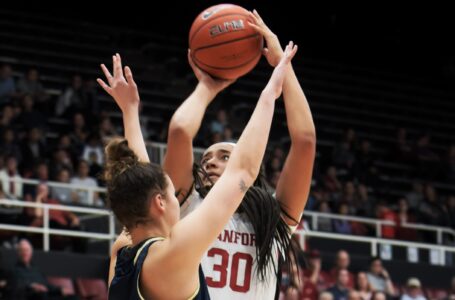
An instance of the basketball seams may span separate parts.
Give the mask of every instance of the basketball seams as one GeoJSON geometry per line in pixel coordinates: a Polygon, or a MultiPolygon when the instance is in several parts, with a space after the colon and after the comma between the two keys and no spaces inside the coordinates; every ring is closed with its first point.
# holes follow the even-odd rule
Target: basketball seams
{"type": "MultiPolygon", "coordinates": [[[[206,64],[196,58],[196,51],[192,57],[194,61],[195,61],[197,65],[203,65],[210,68],[224,70],[236,69],[250,63],[252,61],[262,54],[262,47],[261,47],[256,55],[251,59],[238,65],[231,67],[219,67],[206,64]]],[[[197,50],[208,48],[210,48],[214,46],[218,46],[224,44],[243,40],[253,38],[257,36],[261,36],[258,34],[257,34],[250,36],[241,38],[236,40],[233,40],[221,43],[207,47],[202,47],[197,50]]]]}

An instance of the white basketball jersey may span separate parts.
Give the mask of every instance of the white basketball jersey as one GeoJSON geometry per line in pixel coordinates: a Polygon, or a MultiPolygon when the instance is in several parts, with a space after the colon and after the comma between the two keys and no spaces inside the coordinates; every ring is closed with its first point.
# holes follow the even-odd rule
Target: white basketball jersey
{"type": "MultiPolygon", "coordinates": [[[[202,259],[202,266],[209,291],[211,299],[248,299],[261,300],[274,299],[277,285],[277,277],[273,265],[270,263],[264,282],[258,279],[256,273],[256,258],[255,235],[252,225],[243,214],[236,213],[231,218],[228,223],[202,259]]],[[[181,207],[181,218],[183,218],[196,208],[203,200],[197,191],[194,189],[192,193],[181,207]]],[[[275,263],[277,266],[278,252],[276,244],[273,248],[275,255],[275,263]]]]}

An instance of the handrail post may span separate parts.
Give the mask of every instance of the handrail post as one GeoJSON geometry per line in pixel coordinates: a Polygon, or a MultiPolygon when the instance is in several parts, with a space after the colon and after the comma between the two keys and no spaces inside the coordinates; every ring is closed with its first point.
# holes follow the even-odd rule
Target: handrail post
{"type": "Polygon", "coordinates": [[[437,229],[437,244],[442,244],[442,231],[439,227],[439,229],[437,229]]]}
{"type": "Polygon", "coordinates": [[[318,229],[318,215],[316,215],[312,214],[312,227],[314,231],[317,231],[318,229]]]}
{"type": "Polygon", "coordinates": [[[43,205],[43,225],[44,229],[43,238],[43,247],[45,252],[47,252],[50,250],[49,233],[49,209],[47,205],[43,205]]]}
{"type": "Polygon", "coordinates": [[[114,242],[115,236],[115,223],[113,214],[110,214],[109,217],[109,231],[111,238],[109,241],[109,247],[108,252],[109,254],[111,250],[114,242]]]}

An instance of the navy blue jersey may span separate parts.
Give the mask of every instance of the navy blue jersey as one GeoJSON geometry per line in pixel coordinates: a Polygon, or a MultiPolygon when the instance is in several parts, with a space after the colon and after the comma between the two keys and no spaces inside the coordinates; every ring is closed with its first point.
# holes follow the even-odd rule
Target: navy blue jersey
{"type": "MultiPolygon", "coordinates": [[[[123,247],[118,251],[114,277],[109,288],[109,300],[143,300],[145,299],[141,294],[139,288],[139,278],[143,264],[148,252],[149,247],[155,242],[158,241],[163,240],[163,238],[152,238],[143,241],[134,247],[123,247]]],[[[210,299],[204,275],[200,266],[199,268],[199,290],[189,299],[194,300],[208,300],[210,299]]]]}

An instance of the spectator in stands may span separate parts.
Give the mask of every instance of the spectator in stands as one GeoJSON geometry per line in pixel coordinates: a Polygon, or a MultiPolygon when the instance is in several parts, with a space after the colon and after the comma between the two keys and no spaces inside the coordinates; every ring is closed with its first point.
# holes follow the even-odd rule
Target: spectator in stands
{"type": "MultiPolygon", "coordinates": [[[[398,221],[398,217],[396,213],[389,207],[388,207],[384,201],[381,201],[377,203],[376,208],[376,218],[382,220],[392,222],[396,224],[398,221]]],[[[382,237],[384,238],[393,239],[396,237],[396,227],[393,225],[382,225],[381,228],[382,237]]]]}
{"type": "Polygon", "coordinates": [[[99,136],[101,141],[105,141],[108,139],[118,135],[118,133],[116,129],[112,123],[110,118],[108,117],[103,117],[100,122],[99,127],[99,136]]]}
{"type": "MultiPolygon", "coordinates": [[[[268,182],[274,190],[275,189],[276,189],[277,184],[281,175],[281,171],[275,171],[271,173],[269,173],[269,175],[268,182]]],[[[305,208],[308,209],[308,201],[307,204],[305,208]]]]}
{"type": "Polygon", "coordinates": [[[398,201],[398,209],[397,216],[398,214],[396,233],[396,237],[401,240],[416,241],[417,239],[417,233],[415,229],[410,228],[402,227],[402,224],[409,223],[415,223],[416,221],[415,217],[409,210],[406,198],[400,198],[398,201]]]}
{"type": "Polygon", "coordinates": [[[46,125],[46,117],[40,112],[35,109],[35,99],[30,95],[25,95],[22,99],[22,111],[17,117],[17,122],[21,124],[23,130],[27,131],[32,128],[39,128],[43,129],[46,125]]]}
{"type": "Polygon", "coordinates": [[[368,188],[367,186],[363,184],[359,184],[357,188],[357,196],[354,203],[355,211],[356,215],[366,217],[373,217],[374,215],[374,210],[376,201],[374,197],[370,195],[369,196],[368,188]]]}
{"type": "Polygon", "coordinates": [[[368,280],[367,274],[364,272],[358,272],[357,274],[357,278],[355,286],[355,289],[359,292],[361,300],[370,300],[372,296],[372,290],[368,280]]]}
{"type": "MultiPolygon", "coordinates": [[[[51,228],[69,230],[80,230],[80,220],[75,214],[69,211],[51,209],[49,212],[49,224],[51,228]]],[[[36,188],[35,198],[27,197],[26,201],[42,204],[53,204],[57,205],[61,203],[58,200],[50,198],[48,185],[44,183],[39,183],[36,188]]],[[[26,208],[25,210],[26,214],[29,219],[29,226],[36,227],[42,227],[44,222],[43,217],[43,209],[37,207],[35,208],[26,208]]],[[[73,238],[71,241],[74,251],[81,252],[85,252],[85,241],[78,238],[73,238]]],[[[60,243],[59,246],[64,247],[68,245],[60,243]]],[[[59,241],[56,237],[55,241],[59,241]]]]}
{"type": "Polygon", "coordinates": [[[86,98],[85,100],[83,89],[83,82],[82,77],[78,75],[74,75],[71,82],[71,85],[66,88],[61,95],[56,103],[55,112],[56,116],[70,115],[78,110],[78,108],[85,106],[86,98]]]}
{"type": "Polygon", "coordinates": [[[20,96],[31,95],[35,99],[41,104],[49,98],[45,91],[44,87],[40,81],[38,69],[32,68],[27,71],[26,75],[19,80],[17,84],[17,91],[20,96]]]}
{"type": "MultiPolygon", "coordinates": [[[[377,293],[377,291],[386,293],[389,296],[394,296],[395,294],[394,287],[392,281],[388,272],[383,266],[381,259],[376,257],[371,260],[370,265],[370,270],[367,274],[368,281],[373,291],[377,293]]],[[[371,300],[375,299],[375,295],[373,295],[371,300]]]]}
{"type": "MultiPolygon", "coordinates": [[[[76,196],[74,194],[72,191],[70,187],[53,186],[51,189],[51,196],[52,198],[57,200],[61,203],[65,204],[69,204],[72,202],[72,198],[76,196]]],[[[57,176],[57,181],[58,183],[69,184],[70,182],[70,171],[66,168],[61,168],[57,176]]]]}
{"type": "Polygon", "coordinates": [[[67,298],[65,294],[65,289],[50,284],[39,269],[33,265],[32,261],[33,255],[33,247],[27,240],[23,239],[18,244],[16,248],[17,252],[18,261],[13,270],[14,292],[16,300],[25,299],[29,300],[30,299],[74,299],[73,297],[67,298]]]}
{"type": "Polygon", "coordinates": [[[341,168],[345,170],[349,173],[352,171],[352,168],[355,162],[355,155],[353,149],[351,148],[351,144],[346,141],[342,141],[334,147],[332,160],[336,167],[341,168]]]}
{"type": "Polygon", "coordinates": [[[85,117],[80,113],[76,113],[73,117],[73,127],[70,136],[72,143],[73,146],[78,157],[81,155],[87,138],[89,133],[86,124],[85,117]]]}
{"type": "Polygon", "coordinates": [[[103,151],[102,142],[99,135],[94,133],[95,134],[92,134],[88,137],[87,144],[84,146],[82,155],[82,159],[86,161],[87,161],[91,166],[92,162],[97,164],[101,166],[103,164],[104,160],[104,155],[103,151]]]}
{"type": "Polygon", "coordinates": [[[412,277],[410,278],[409,278],[406,285],[406,289],[405,293],[401,296],[400,300],[426,300],[426,298],[422,293],[420,280],[418,278],[412,277]]]}
{"type": "Polygon", "coordinates": [[[3,186],[3,190],[11,197],[17,199],[22,199],[23,186],[22,182],[18,181],[14,181],[10,179],[19,180],[23,180],[19,173],[17,167],[17,159],[13,156],[8,156],[6,160],[6,167],[0,171],[0,180],[3,186]]]}
{"type": "MultiPolygon", "coordinates": [[[[426,224],[440,226],[448,226],[449,222],[448,218],[442,206],[439,202],[437,193],[433,186],[428,183],[425,187],[424,200],[419,207],[419,217],[420,221],[426,224]]],[[[432,241],[431,232],[427,235],[427,241],[432,241]]]]}
{"type": "Polygon", "coordinates": [[[0,131],[3,131],[8,128],[14,128],[16,117],[16,115],[13,106],[9,104],[3,106],[2,111],[0,122],[0,131]]]}
{"type": "Polygon", "coordinates": [[[15,82],[12,75],[12,69],[10,65],[6,64],[5,64],[0,67],[0,108],[7,104],[11,102],[16,92],[15,82]]]}
{"type": "Polygon", "coordinates": [[[22,158],[21,151],[16,139],[16,134],[12,127],[8,127],[3,129],[2,136],[2,152],[4,155],[11,156],[15,156],[16,159],[18,163],[20,163],[22,158]]]}
{"type": "Polygon", "coordinates": [[[67,152],[69,155],[72,162],[78,160],[81,154],[75,148],[72,142],[71,138],[69,134],[64,134],[60,135],[59,140],[57,146],[53,149],[61,149],[67,152]]]}
{"type": "Polygon", "coordinates": [[[417,181],[414,181],[412,185],[412,190],[405,195],[405,197],[408,201],[409,208],[411,212],[416,213],[417,213],[420,206],[424,199],[424,188],[423,184],[417,181]]]}
{"type": "MultiPolygon", "coordinates": [[[[78,167],[78,171],[76,176],[70,179],[70,183],[75,185],[87,187],[99,187],[95,179],[89,176],[89,166],[88,162],[84,160],[80,160],[78,167]]],[[[89,191],[82,189],[76,189],[76,195],[74,199],[74,204],[88,205],[94,205],[101,206],[103,205],[98,198],[96,192],[93,193],[93,199],[94,203],[89,203],[89,191]]]]}
{"type": "Polygon", "coordinates": [[[387,297],[385,293],[384,292],[376,291],[372,294],[371,300],[387,300],[387,297]]]}
{"type": "Polygon", "coordinates": [[[22,169],[24,173],[32,171],[33,166],[35,166],[41,159],[47,155],[47,147],[41,128],[35,127],[28,130],[27,137],[23,142],[21,146],[21,150],[23,157],[22,164],[22,169]]]}
{"type": "Polygon", "coordinates": [[[72,175],[74,169],[72,160],[68,152],[63,149],[56,149],[53,154],[53,158],[51,164],[50,162],[51,172],[51,176],[52,178],[56,178],[61,169],[65,168],[66,170],[67,168],[72,175]]]}
{"type": "Polygon", "coordinates": [[[292,272],[293,276],[291,276],[292,280],[286,288],[285,286],[285,295],[284,300],[291,300],[295,299],[298,300],[302,299],[311,300],[317,300],[318,296],[318,290],[316,286],[310,279],[305,277],[300,269],[297,265],[297,262],[294,261],[294,255],[289,256],[293,263],[291,264],[292,268],[291,272],[292,272]]]}
{"type": "Polygon", "coordinates": [[[337,279],[335,285],[334,285],[327,290],[328,291],[333,294],[334,300],[347,300],[348,298],[349,288],[348,284],[349,278],[349,274],[347,270],[345,269],[341,269],[337,271],[337,279]]]}
{"type": "Polygon", "coordinates": [[[316,286],[319,291],[324,291],[333,283],[329,280],[331,279],[329,274],[321,269],[322,262],[321,261],[321,257],[319,251],[314,249],[309,252],[308,256],[308,267],[304,268],[303,272],[303,276],[312,283],[316,285],[316,286]]]}
{"type": "Polygon", "coordinates": [[[350,289],[354,287],[355,278],[353,273],[349,271],[350,263],[350,257],[347,251],[343,250],[339,250],[336,255],[335,264],[335,266],[331,269],[329,273],[331,277],[333,282],[335,282],[337,277],[338,271],[343,269],[348,271],[348,281],[347,285],[350,289]]]}
{"type": "Polygon", "coordinates": [[[331,193],[340,193],[342,189],[342,185],[338,179],[337,176],[337,170],[335,166],[331,166],[329,167],[328,167],[325,175],[323,178],[323,184],[326,190],[330,192],[331,193]]]}
{"type": "MultiPolygon", "coordinates": [[[[31,174],[30,179],[34,179],[44,183],[48,181],[49,179],[49,169],[47,164],[45,160],[41,160],[36,163],[34,167],[33,174],[31,174]]],[[[24,184],[23,192],[24,198],[27,198],[27,196],[31,196],[33,198],[35,197],[36,187],[36,185],[32,184],[24,184]]]]}
{"type": "MultiPolygon", "coordinates": [[[[331,232],[333,231],[332,224],[332,220],[331,218],[323,217],[318,217],[318,228],[316,228],[320,231],[324,231],[331,232]]],[[[323,213],[332,213],[328,201],[323,201],[319,203],[318,212],[323,213]]]]}
{"type": "Polygon", "coordinates": [[[227,114],[226,110],[222,109],[221,109],[217,111],[216,115],[216,119],[211,122],[210,127],[210,132],[213,133],[218,133],[222,134],[224,131],[225,126],[229,123],[227,114]]]}
{"type": "MultiPolygon", "coordinates": [[[[351,223],[349,220],[339,219],[334,219],[333,222],[333,226],[334,232],[344,234],[351,234],[352,232],[352,228],[351,223]]],[[[338,206],[338,214],[342,216],[348,216],[349,214],[349,207],[347,202],[340,202],[338,206]]]]}

